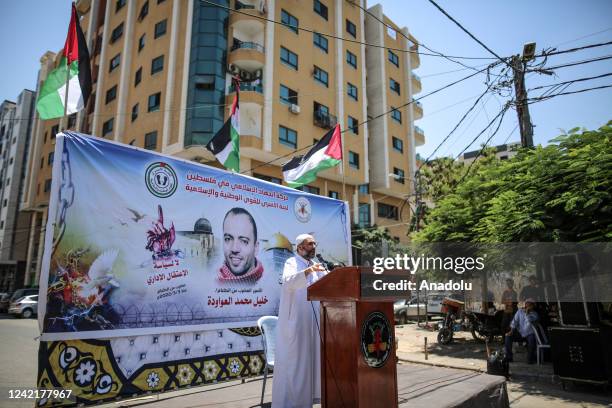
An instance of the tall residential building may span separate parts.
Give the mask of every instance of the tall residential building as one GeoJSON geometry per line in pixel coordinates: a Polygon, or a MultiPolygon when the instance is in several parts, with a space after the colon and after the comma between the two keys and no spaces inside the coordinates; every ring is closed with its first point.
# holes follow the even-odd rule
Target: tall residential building
{"type": "Polygon", "coordinates": [[[35,96],[34,91],[24,90],[19,95],[16,102],[4,101],[0,106],[0,292],[11,292],[23,286],[23,280],[29,229],[29,217],[25,214],[18,212],[24,188],[27,161],[35,96]]]}
{"type": "MultiPolygon", "coordinates": [[[[53,151],[56,132],[66,128],[220,167],[204,146],[227,119],[235,91],[232,87],[231,75],[240,75],[241,172],[266,180],[282,183],[281,165],[295,155],[303,152],[338,122],[343,130],[344,159],[342,165],[319,174],[319,178],[302,190],[349,201],[353,223],[362,227],[388,224],[391,235],[405,242],[411,207],[404,204],[411,196],[415,146],[423,143],[423,134],[416,131],[412,123],[423,114],[420,104],[408,104],[420,89],[420,81],[412,72],[419,64],[417,41],[404,28],[400,28],[384,15],[379,5],[368,9],[394,28],[390,29],[367,15],[365,1],[331,0],[300,1],[296,0],[213,0],[209,2],[194,0],[133,0],[97,1],[79,0],[77,6],[90,49],[94,90],[90,102],[84,111],[67,119],[36,122],[32,147],[31,177],[25,202],[32,215],[31,228],[37,228],[46,218],[52,168],[43,159],[53,151]],[[392,108],[398,108],[393,114],[367,120],[392,108]],[[395,48],[392,53],[383,47],[395,48]]],[[[48,53],[42,58],[38,86],[59,61],[59,55],[48,53]]],[[[28,254],[29,265],[38,264],[42,254],[41,235],[32,234],[31,250],[28,254]]]]}

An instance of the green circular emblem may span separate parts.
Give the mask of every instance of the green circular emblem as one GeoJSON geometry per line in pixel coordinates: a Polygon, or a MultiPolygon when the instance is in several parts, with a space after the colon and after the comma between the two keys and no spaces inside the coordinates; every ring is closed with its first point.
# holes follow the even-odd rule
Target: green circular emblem
{"type": "Polygon", "coordinates": [[[174,194],[178,185],[178,179],[176,173],[170,165],[164,162],[155,162],[148,166],[145,173],[145,182],[148,190],[155,196],[161,198],[167,198],[174,194]]]}

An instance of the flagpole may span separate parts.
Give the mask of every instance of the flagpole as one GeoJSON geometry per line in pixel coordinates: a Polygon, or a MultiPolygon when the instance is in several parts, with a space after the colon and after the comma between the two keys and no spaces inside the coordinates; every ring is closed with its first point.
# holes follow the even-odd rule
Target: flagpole
{"type": "Polygon", "coordinates": [[[66,58],[66,65],[67,69],[66,78],[66,87],[65,91],[64,108],[64,115],[62,116],[66,117],[67,115],[68,96],[69,86],[69,80],[70,66],[68,63],[68,58],[66,58]]]}
{"type": "Polygon", "coordinates": [[[346,196],[346,192],[345,173],[345,162],[344,158],[346,157],[345,155],[344,148],[345,150],[343,133],[341,130],[340,135],[341,139],[342,155],[342,181],[343,195],[344,199],[348,202],[348,200],[346,196]]]}

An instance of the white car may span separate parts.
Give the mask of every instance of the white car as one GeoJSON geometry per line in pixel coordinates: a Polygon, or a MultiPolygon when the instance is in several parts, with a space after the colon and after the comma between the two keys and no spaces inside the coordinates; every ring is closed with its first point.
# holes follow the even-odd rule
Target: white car
{"type": "Polygon", "coordinates": [[[30,318],[37,313],[38,299],[38,295],[30,295],[28,296],[22,297],[11,303],[9,307],[9,313],[18,317],[25,318],[30,318]]]}

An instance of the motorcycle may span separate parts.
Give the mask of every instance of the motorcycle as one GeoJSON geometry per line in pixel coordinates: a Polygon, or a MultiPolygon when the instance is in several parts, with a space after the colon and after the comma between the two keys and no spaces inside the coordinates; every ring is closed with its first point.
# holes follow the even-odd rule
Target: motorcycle
{"type": "Polygon", "coordinates": [[[466,311],[464,314],[469,322],[472,336],[475,340],[483,342],[487,341],[492,342],[497,337],[503,337],[504,334],[501,327],[504,311],[500,310],[495,312],[493,315],[471,311],[466,311]]]}
{"type": "Polygon", "coordinates": [[[463,320],[463,314],[464,302],[450,298],[444,298],[442,302],[441,310],[445,315],[444,321],[440,327],[437,338],[439,344],[449,344],[453,339],[454,332],[461,330],[462,324],[456,322],[457,318],[463,320]]]}

